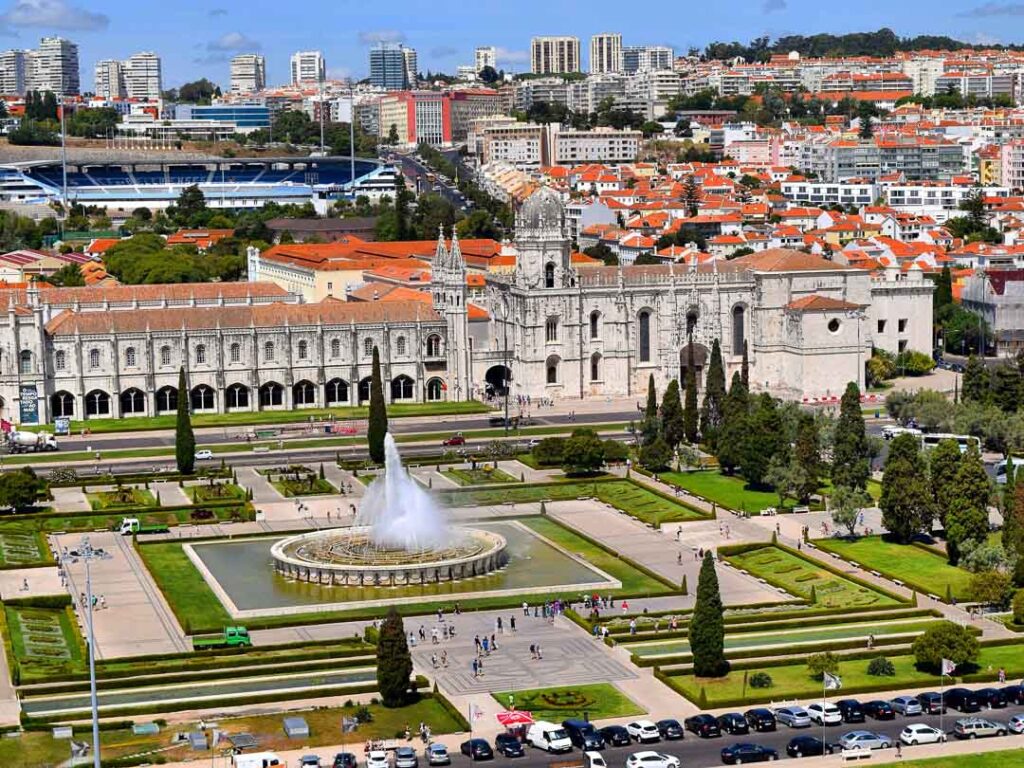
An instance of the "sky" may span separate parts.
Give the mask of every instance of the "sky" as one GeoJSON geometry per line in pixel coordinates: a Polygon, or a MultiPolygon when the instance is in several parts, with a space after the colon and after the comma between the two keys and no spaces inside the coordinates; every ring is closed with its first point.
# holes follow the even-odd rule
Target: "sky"
{"type": "Polygon", "coordinates": [[[59,34],[78,43],[83,90],[92,90],[94,62],[107,58],[122,59],[138,51],[152,50],[162,57],[165,88],[204,76],[224,86],[228,81],[228,60],[238,53],[259,52],[266,56],[269,82],[275,84],[287,82],[289,55],[297,50],[323,50],[330,77],[367,76],[368,49],[377,41],[399,41],[418,50],[420,70],[453,72],[458,65],[473,63],[473,49],[481,44],[497,46],[499,68],[515,72],[529,70],[529,41],[533,35],[558,34],[579,36],[585,64],[589,35],[605,31],[621,32],[625,45],[669,44],[679,52],[717,40],[748,41],[756,36],[875,30],[887,26],[900,35],[942,34],[977,43],[1024,43],[1024,2],[986,0],[719,0],[709,3],[651,0],[638,4],[616,0],[308,0],[297,3],[259,0],[0,0],[0,49],[34,47],[41,36],[59,34]]]}

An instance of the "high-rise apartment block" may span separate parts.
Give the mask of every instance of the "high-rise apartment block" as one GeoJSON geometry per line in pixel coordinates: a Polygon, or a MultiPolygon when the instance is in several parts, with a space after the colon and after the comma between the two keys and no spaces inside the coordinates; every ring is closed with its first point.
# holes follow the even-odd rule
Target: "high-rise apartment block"
{"type": "Polygon", "coordinates": [[[109,59],[98,61],[95,66],[94,91],[97,96],[106,99],[120,99],[127,98],[154,101],[159,99],[162,91],[162,75],[161,60],[156,54],[149,52],[136,53],[124,61],[109,59]]]}
{"type": "Polygon", "coordinates": [[[0,53],[0,94],[19,95],[25,93],[26,61],[26,51],[13,49],[0,53]]]}
{"type": "Polygon", "coordinates": [[[418,58],[416,50],[411,48],[403,47],[402,49],[406,82],[410,88],[415,87],[418,79],[418,58]]]}
{"type": "Polygon", "coordinates": [[[486,67],[497,69],[497,51],[495,46],[480,46],[475,49],[475,62],[474,60],[475,71],[478,73],[486,67]]]}
{"type": "Polygon", "coordinates": [[[305,85],[322,83],[326,76],[325,60],[321,51],[301,51],[293,54],[290,59],[291,79],[292,85],[305,85]]]}
{"type": "Polygon", "coordinates": [[[535,74],[558,74],[579,72],[581,68],[580,57],[580,43],[578,38],[573,36],[543,36],[532,38],[531,43],[531,71],[535,74]]]}
{"type": "Polygon", "coordinates": [[[622,36],[618,33],[601,33],[591,37],[590,48],[589,70],[591,74],[602,74],[620,72],[622,68],[622,36]]]}
{"type": "Polygon", "coordinates": [[[232,93],[237,94],[253,93],[263,90],[266,86],[266,65],[264,56],[257,54],[242,54],[232,58],[230,68],[230,89],[232,93]]]}
{"type": "Polygon", "coordinates": [[[372,48],[369,53],[370,73],[370,81],[373,86],[389,90],[406,90],[412,82],[409,77],[409,64],[415,65],[416,53],[412,51],[412,61],[407,57],[405,48],[401,44],[391,43],[379,43],[372,48]]]}
{"type": "Polygon", "coordinates": [[[622,71],[628,74],[632,74],[672,69],[674,54],[672,47],[662,46],[628,46],[622,49],[622,71]]]}
{"type": "Polygon", "coordinates": [[[105,59],[97,62],[94,71],[94,91],[97,97],[107,99],[119,99],[124,97],[124,75],[121,61],[112,59],[105,59]]]}
{"type": "Polygon", "coordinates": [[[0,54],[0,92],[21,95],[28,91],[50,91],[58,95],[78,95],[80,90],[78,48],[75,43],[59,37],[41,38],[39,48],[31,50],[10,50],[0,54]]]}

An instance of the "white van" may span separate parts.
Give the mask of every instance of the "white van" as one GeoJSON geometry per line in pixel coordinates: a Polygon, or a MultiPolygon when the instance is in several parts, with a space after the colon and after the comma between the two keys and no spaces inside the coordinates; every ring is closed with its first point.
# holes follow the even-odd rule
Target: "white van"
{"type": "Polygon", "coordinates": [[[261,753],[240,754],[232,756],[232,765],[236,768],[270,768],[279,767],[284,768],[287,764],[274,753],[268,752],[259,752],[261,753]]]}
{"type": "Polygon", "coordinates": [[[526,741],[534,747],[553,753],[572,751],[572,743],[565,729],[560,726],[548,721],[537,721],[530,726],[526,735],[526,741]]]}

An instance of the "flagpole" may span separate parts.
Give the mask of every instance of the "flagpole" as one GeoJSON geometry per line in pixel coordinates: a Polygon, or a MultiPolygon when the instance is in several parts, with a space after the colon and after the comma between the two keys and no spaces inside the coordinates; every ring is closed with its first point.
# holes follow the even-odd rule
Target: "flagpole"
{"type": "Polygon", "coordinates": [[[944,700],[944,660],[940,666],[940,730],[944,736],[945,733],[944,728],[944,713],[945,709],[944,700]]]}
{"type": "Polygon", "coordinates": [[[827,756],[826,742],[826,704],[825,700],[828,682],[828,673],[826,672],[823,676],[823,690],[821,715],[822,729],[822,753],[823,759],[827,756]]]}

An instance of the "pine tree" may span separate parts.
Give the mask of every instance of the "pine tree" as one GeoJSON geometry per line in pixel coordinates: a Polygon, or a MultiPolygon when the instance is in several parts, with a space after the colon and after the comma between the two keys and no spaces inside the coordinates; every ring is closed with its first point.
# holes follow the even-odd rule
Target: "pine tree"
{"type": "Polygon", "coordinates": [[[822,465],[818,424],[813,415],[806,413],[800,413],[798,420],[796,438],[794,442],[794,460],[804,473],[804,482],[796,489],[801,502],[806,502],[811,495],[817,491],[822,473],[822,465]]]}
{"type": "Polygon", "coordinates": [[[189,404],[190,400],[186,384],[185,370],[182,365],[179,372],[175,437],[175,450],[176,464],[178,472],[184,474],[193,474],[195,459],[195,438],[190,417],[189,404]]]}
{"type": "Polygon", "coordinates": [[[744,340],[742,356],[741,372],[741,376],[744,388],[749,392],[750,387],[749,382],[749,369],[748,348],[748,344],[746,340],[744,340]]]}
{"type": "Polygon", "coordinates": [[[688,352],[687,369],[685,381],[685,403],[683,413],[686,440],[690,443],[696,443],[698,438],[698,409],[696,370],[694,356],[694,346],[692,340],[688,345],[688,352]]]}
{"type": "Polygon", "coordinates": [[[981,359],[972,354],[968,359],[964,369],[962,380],[961,397],[963,402],[973,402],[984,403],[988,401],[990,393],[990,382],[988,370],[981,359]]]}
{"type": "Polygon", "coordinates": [[[705,553],[699,574],[695,604],[689,625],[689,639],[693,662],[693,672],[696,677],[720,677],[728,673],[728,663],[725,658],[723,608],[715,566],[714,556],[710,550],[705,553]]]}
{"type": "Polygon", "coordinates": [[[933,499],[927,479],[925,463],[921,455],[917,436],[902,433],[892,441],[884,468],[880,501],[883,524],[900,543],[909,543],[913,536],[923,530],[930,530],[933,513],[933,499]]]}
{"type": "Polygon", "coordinates": [[[947,552],[950,563],[957,564],[964,544],[968,542],[982,543],[986,539],[989,527],[988,507],[991,495],[991,485],[977,446],[971,446],[962,459],[954,482],[952,497],[946,520],[947,552]]]}
{"type": "Polygon", "coordinates": [[[385,461],[384,440],[388,430],[388,420],[383,391],[378,347],[374,346],[372,356],[372,365],[368,422],[368,446],[370,459],[379,465],[385,461]]]}
{"type": "Polygon", "coordinates": [[[850,381],[841,399],[839,417],[834,431],[832,477],[833,485],[865,490],[870,472],[867,437],[860,402],[860,392],[856,383],[850,381]]]}
{"type": "Polygon", "coordinates": [[[1020,371],[1016,365],[1005,362],[996,367],[990,374],[990,390],[992,402],[1004,412],[1010,414],[1015,413],[1021,400],[1022,386],[1020,371]]]}
{"type": "Polygon", "coordinates": [[[763,393],[755,399],[755,406],[748,418],[743,443],[741,466],[741,474],[752,486],[765,486],[768,469],[773,460],[780,465],[789,465],[789,445],[786,439],[782,418],[775,400],[768,393],[763,393]]]}
{"type": "Polygon", "coordinates": [[[378,690],[385,707],[400,707],[406,703],[413,666],[402,619],[393,606],[380,626],[377,648],[377,665],[376,674],[378,690]]]}
{"type": "Polygon", "coordinates": [[[724,472],[729,475],[741,464],[748,425],[749,413],[749,395],[742,381],[740,373],[736,372],[733,376],[731,386],[723,406],[723,415],[717,441],[717,457],[724,472]]]}
{"type": "Polygon", "coordinates": [[[649,445],[660,435],[660,428],[656,388],[654,380],[654,375],[650,374],[649,378],[645,411],[641,427],[642,441],[643,445],[649,445]]]}
{"type": "Polygon", "coordinates": [[[949,266],[944,266],[936,281],[936,288],[933,297],[933,313],[937,313],[942,308],[953,303],[951,270],[949,266]]]}
{"type": "Polygon", "coordinates": [[[674,450],[685,437],[685,418],[680,399],[679,385],[678,380],[674,379],[668,384],[661,406],[661,420],[664,440],[674,450]]]}
{"type": "Polygon", "coordinates": [[[705,384],[705,392],[701,410],[700,431],[702,439],[713,449],[717,438],[717,431],[721,425],[722,413],[726,391],[725,375],[719,339],[714,339],[705,384]]]}
{"type": "Polygon", "coordinates": [[[952,502],[955,486],[956,477],[962,457],[958,443],[952,439],[946,439],[939,442],[929,455],[929,477],[935,513],[944,527],[946,523],[947,512],[952,502]]]}

